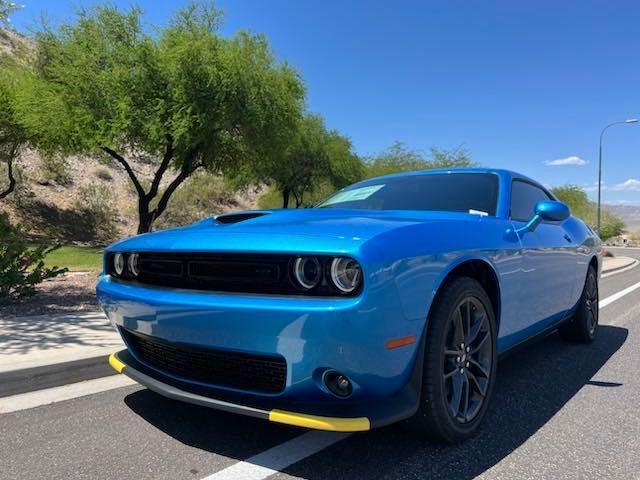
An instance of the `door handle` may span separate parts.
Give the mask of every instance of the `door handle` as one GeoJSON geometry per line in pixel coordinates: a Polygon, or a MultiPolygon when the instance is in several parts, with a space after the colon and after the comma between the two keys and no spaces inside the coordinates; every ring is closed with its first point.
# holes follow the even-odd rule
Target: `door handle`
{"type": "Polygon", "coordinates": [[[567,234],[565,232],[564,237],[564,238],[567,242],[571,243],[572,241],[571,237],[567,234]]]}

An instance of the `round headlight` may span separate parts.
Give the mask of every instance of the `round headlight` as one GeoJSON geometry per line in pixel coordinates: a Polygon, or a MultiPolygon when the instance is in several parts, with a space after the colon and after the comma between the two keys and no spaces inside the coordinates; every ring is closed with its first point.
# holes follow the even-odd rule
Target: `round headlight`
{"type": "Polygon", "coordinates": [[[140,270],[140,258],[138,254],[134,253],[135,254],[131,254],[128,258],[128,268],[130,273],[135,277],[139,276],[140,270]]]}
{"type": "Polygon", "coordinates": [[[332,282],[341,292],[348,293],[354,292],[359,286],[362,279],[362,271],[360,266],[356,260],[344,257],[338,257],[333,259],[330,269],[330,275],[332,282]]]}
{"type": "Polygon", "coordinates": [[[294,277],[299,285],[306,289],[311,289],[318,285],[321,279],[322,271],[320,264],[317,258],[313,257],[297,257],[294,263],[294,277]]]}
{"type": "Polygon", "coordinates": [[[124,255],[120,253],[116,253],[113,258],[113,262],[114,272],[115,272],[117,276],[121,276],[124,270],[125,264],[125,262],[124,255]]]}

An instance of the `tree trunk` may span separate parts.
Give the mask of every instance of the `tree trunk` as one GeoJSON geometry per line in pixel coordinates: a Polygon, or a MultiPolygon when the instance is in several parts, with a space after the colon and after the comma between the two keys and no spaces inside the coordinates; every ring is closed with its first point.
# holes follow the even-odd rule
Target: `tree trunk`
{"type": "Polygon", "coordinates": [[[5,198],[15,190],[16,181],[13,170],[13,164],[14,158],[10,157],[7,161],[7,174],[9,182],[8,187],[4,191],[0,192],[0,200],[5,198]]]}
{"type": "Polygon", "coordinates": [[[196,154],[192,153],[190,157],[182,166],[178,174],[165,189],[160,198],[156,207],[152,210],[150,210],[151,201],[158,195],[161,181],[170,164],[173,154],[172,137],[168,135],[165,153],[159,167],[156,171],[150,188],[148,192],[145,191],[130,165],[124,157],[106,146],[101,148],[123,166],[134,186],[138,196],[138,216],[139,220],[137,232],[139,234],[147,233],[151,231],[155,221],[166,209],[170,198],[177,188],[195,171],[201,166],[196,160],[196,154]]]}
{"type": "Polygon", "coordinates": [[[290,191],[289,188],[285,187],[282,191],[283,203],[283,209],[287,209],[288,207],[290,195],[290,191]]]}

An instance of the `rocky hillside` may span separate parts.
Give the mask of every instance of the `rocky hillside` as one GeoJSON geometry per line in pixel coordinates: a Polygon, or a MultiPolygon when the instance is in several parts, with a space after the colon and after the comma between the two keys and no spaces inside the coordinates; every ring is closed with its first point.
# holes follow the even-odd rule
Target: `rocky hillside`
{"type": "MultiPolygon", "coordinates": [[[[53,240],[76,243],[101,244],[134,234],[137,226],[136,195],[125,172],[119,165],[96,158],[86,157],[73,157],[45,162],[36,152],[26,151],[17,162],[19,184],[16,192],[0,203],[0,210],[8,213],[13,221],[22,225],[34,240],[53,240]]],[[[229,190],[221,178],[207,174],[201,174],[184,183],[174,195],[170,207],[158,221],[158,227],[165,228],[191,222],[207,216],[228,211],[257,208],[257,200],[265,188],[251,188],[236,192],[229,190]]],[[[154,166],[141,161],[132,161],[133,170],[148,184],[153,176],[154,166]]],[[[5,182],[6,178],[0,169],[0,181],[5,182]]],[[[166,182],[171,181],[172,175],[167,174],[166,182]]]]}
{"type": "Polygon", "coordinates": [[[607,205],[606,208],[624,221],[626,225],[626,230],[632,233],[640,232],[640,206],[628,205],[607,205]]]}

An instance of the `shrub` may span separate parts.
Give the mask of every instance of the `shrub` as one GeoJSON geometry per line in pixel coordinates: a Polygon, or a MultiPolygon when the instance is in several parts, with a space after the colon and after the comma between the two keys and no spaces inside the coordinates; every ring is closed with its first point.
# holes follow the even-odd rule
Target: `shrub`
{"type": "Polygon", "coordinates": [[[6,214],[0,214],[0,304],[20,300],[35,294],[37,285],[46,279],[55,277],[67,271],[67,269],[55,267],[51,268],[45,267],[43,259],[49,253],[58,248],[57,246],[47,247],[42,245],[32,249],[23,241],[23,232],[18,228],[11,225],[6,214]]]}
{"type": "Polygon", "coordinates": [[[42,175],[45,180],[56,183],[59,185],[67,186],[72,183],[72,178],[68,170],[68,165],[66,159],[60,155],[54,155],[43,159],[42,175]]]}
{"type": "Polygon", "coordinates": [[[111,174],[108,170],[104,168],[99,168],[95,173],[97,177],[101,180],[109,182],[113,180],[113,176],[111,174]]]}
{"type": "Polygon", "coordinates": [[[106,240],[110,239],[113,235],[118,214],[115,204],[115,199],[110,187],[104,185],[93,184],[80,188],[75,203],[75,209],[81,213],[89,228],[93,230],[97,238],[106,240]]]}

